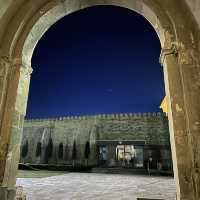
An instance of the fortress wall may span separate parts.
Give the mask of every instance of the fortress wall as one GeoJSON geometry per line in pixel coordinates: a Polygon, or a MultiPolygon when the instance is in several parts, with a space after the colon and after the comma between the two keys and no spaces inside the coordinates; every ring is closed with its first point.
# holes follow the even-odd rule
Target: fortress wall
{"type": "Polygon", "coordinates": [[[29,151],[27,157],[24,159],[21,158],[21,162],[36,163],[45,163],[44,155],[45,147],[47,146],[50,136],[53,141],[53,155],[49,162],[51,164],[70,164],[73,146],[73,142],[76,141],[77,151],[77,162],[81,164],[85,162],[84,155],[85,145],[87,141],[90,141],[91,149],[91,155],[90,164],[96,163],[96,147],[95,143],[96,139],[119,140],[145,140],[147,144],[156,145],[169,145],[169,140],[168,119],[161,113],[137,113],[133,114],[116,114],[104,115],[73,117],[65,117],[53,119],[44,119],[26,120],[24,127],[22,145],[28,141],[29,145],[29,151]],[[58,159],[58,151],[60,143],[63,143],[64,151],[64,159],[58,159]],[[38,142],[42,142],[42,154],[40,157],[36,157],[36,150],[38,142]]]}
{"type": "Polygon", "coordinates": [[[101,139],[106,139],[111,140],[116,139],[121,140],[125,139],[138,140],[145,140],[147,144],[158,145],[169,145],[169,139],[168,122],[167,118],[163,115],[153,114],[145,115],[143,114],[139,115],[139,114],[132,117],[127,117],[111,119],[104,119],[100,120],[99,127],[100,131],[99,129],[101,139]]]}

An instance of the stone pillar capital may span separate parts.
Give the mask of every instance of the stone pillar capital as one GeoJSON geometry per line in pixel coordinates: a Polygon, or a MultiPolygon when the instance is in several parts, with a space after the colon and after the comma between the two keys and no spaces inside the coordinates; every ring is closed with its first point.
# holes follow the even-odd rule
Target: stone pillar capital
{"type": "Polygon", "coordinates": [[[161,51],[160,57],[160,61],[159,59],[161,65],[163,66],[164,62],[166,57],[170,55],[174,55],[178,58],[177,59],[178,64],[183,65],[194,65],[199,66],[200,61],[199,60],[199,55],[198,57],[199,51],[191,44],[189,44],[187,45],[181,42],[177,41],[171,43],[171,47],[165,48],[164,47],[161,51]]]}
{"type": "Polygon", "coordinates": [[[8,56],[0,56],[0,63],[10,63],[10,60],[8,56]]]}
{"type": "Polygon", "coordinates": [[[8,57],[4,56],[5,57],[0,57],[0,77],[1,77],[5,76],[8,72],[8,69],[11,63],[8,57]]]}
{"type": "Polygon", "coordinates": [[[194,65],[199,66],[199,52],[197,48],[191,43],[192,44],[186,44],[179,42],[178,45],[178,63],[181,65],[194,65]]]}
{"type": "Polygon", "coordinates": [[[20,68],[20,72],[24,74],[26,76],[30,76],[31,75],[33,71],[32,67],[28,66],[23,66],[23,64],[20,68]]]}
{"type": "Polygon", "coordinates": [[[15,68],[19,68],[20,72],[21,73],[25,76],[30,76],[31,75],[33,70],[31,66],[23,64],[21,61],[22,60],[18,58],[14,58],[12,62],[13,63],[13,67],[15,68]]]}
{"type": "Polygon", "coordinates": [[[22,64],[21,59],[17,58],[14,58],[12,59],[7,56],[0,56],[0,75],[3,74],[3,75],[5,74],[5,70],[8,68],[13,68],[15,70],[19,70],[21,74],[22,73],[27,76],[30,76],[31,75],[33,70],[31,66],[22,64]]]}
{"type": "Polygon", "coordinates": [[[164,65],[165,58],[170,55],[174,55],[177,56],[178,52],[177,46],[173,44],[171,47],[172,48],[163,48],[161,51],[161,52],[160,56],[159,61],[162,66],[164,65]]]}

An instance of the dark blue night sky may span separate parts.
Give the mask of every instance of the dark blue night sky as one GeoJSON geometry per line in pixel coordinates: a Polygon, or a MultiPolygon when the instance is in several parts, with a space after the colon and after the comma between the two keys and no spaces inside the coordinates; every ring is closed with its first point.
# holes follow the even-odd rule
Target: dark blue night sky
{"type": "Polygon", "coordinates": [[[163,73],[162,68],[159,63],[160,45],[159,40],[154,30],[146,19],[130,10],[122,8],[110,6],[99,6],[86,9],[72,14],[65,17],[52,26],[45,34],[39,42],[34,52],[32,60],[32,66],[34,70],[31,81],[29,99],[28,103],[27,118],[43,118],[74,115],[86,115],[110,113],[146,112],[160,111],[159,106],[165,94],[164,90],[163,73]]]}

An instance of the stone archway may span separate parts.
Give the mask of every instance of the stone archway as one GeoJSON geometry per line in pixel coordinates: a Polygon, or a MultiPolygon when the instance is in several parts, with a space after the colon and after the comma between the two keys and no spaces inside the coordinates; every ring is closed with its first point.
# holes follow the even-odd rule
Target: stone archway
{"type": "Polygon", "coordinates": [[[128,8],[137,12],[145,17],[152,25],[158,34],[161,43],[162,49],[160,61],[164,69],[165,84],[169,113],[170,132],[175,176],[177,191],[177,200],[196,200],[200,199],[200,138],[199,134],[200,130],[200,109],[199,105],[200,99],[200,63],[198,55],[200,50],[199,43],[200,33],[196,21],[188,7],[184,1],[178,1],[170,0],[166,1],[158,0],[90,0],[37,0],[35,1],[11,0],[9,1],[0,1],[1,6],[0,21],[1,28],[0,33],[0,135],[0,196],[2,200],[10,199],[13,200],[15,195],[15,184],[21,136],[27,101],[31,70],[31,58],[36,44],[43,34],[51,25],[64,16],[72,12],[88,7],[98,5],[114,5],[128,8]]]}

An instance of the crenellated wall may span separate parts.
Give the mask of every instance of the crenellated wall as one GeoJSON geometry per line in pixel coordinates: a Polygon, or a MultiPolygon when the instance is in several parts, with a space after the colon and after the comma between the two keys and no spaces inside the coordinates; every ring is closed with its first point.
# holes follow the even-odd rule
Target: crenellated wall
{"type": "Polygon", "coordinates": [[[28,140],[28,153],[25,158],[21,158],[21,162],[32,163],[45,163],[45,157],[44,153],[50,137],[52,138],[53,144],[53,153],[52,157],[49,161],[50,164],[71,164],[72,160],[72,150],[74,141],[76,141],[77,153],[77,163],[84,164],[85,162],[84,154],[86,141],[90,141],[91,152],[89,164],[94,165],[96,164],[96,140],[144,140],[147,145],[154,145],[169,146],[169,138],[168,121],[166,117],[163,113],[130,113],[128,114],[107,114],[92,116],[83,116],[63,117],[51,119],[42,119],[26,120],[24,125],[22,147],[28,140]],[[63,159],[58,158],[58,151],[60,143],[62,143],[64,148],[63,159]],[[36,157],[36,150],[38,142],[41,142],[41,147],[42,151],[41,156],[36,157]]]}
{"type": "Polygon", "coordinates": [[[160,112],[148,112],[144,113],[128,113],[110,114],[103,114],[95,115],[75,116],[69,116],[54,118],[49,118],[43,119],[45,118],[39,119],[31,119],[25,121],[27,122],[32,122],[49,121],[58,121],[73,120],[77,120],[94,119],[126,119],[142,117],[143,118],[148,117],[165,116],[165,114],[160,112]]]}

